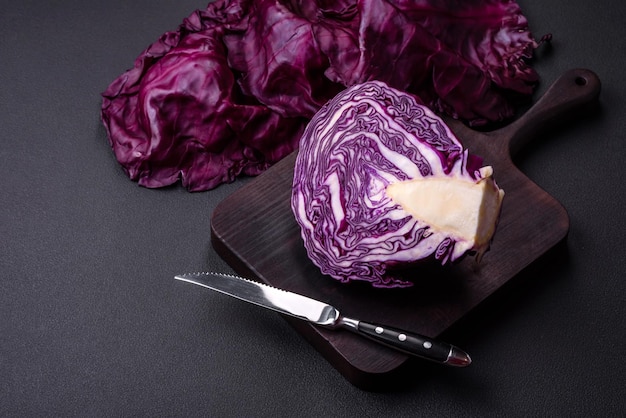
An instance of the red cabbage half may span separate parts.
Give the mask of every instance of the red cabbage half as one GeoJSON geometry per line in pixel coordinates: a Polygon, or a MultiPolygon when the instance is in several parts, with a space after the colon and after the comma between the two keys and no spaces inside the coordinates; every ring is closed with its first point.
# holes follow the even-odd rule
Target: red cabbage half
{"type": "Polygon", "coordinates": [[[527,64],[537,43],[530,34],[527,20],[513,0],[435,1],[431,0],[218,0],[190,15],[175,31],[167,32],[140,54],[133,67],[114,80],[103,94],[102,119],[116,157],[130,178],[147,187],[162,187],[180,181],[192,192],[211,189],[240,175],[256,175],[296,149],[305,124],[325,102],[346,87],[372,80],[380,80],[395,88],[415,94],[432,109],[476,125],[505,120],[514,114],[517,98],[529,98],[538,80],[537,73],[527,64]]]}
{"type": "Polygon", "coordinates": [[[481,256],[488,248],[496,228],[504,192],[497,187],[490,167],[481,167],[482,160],[469,154],[442,120],[410,95],[389,87],[381,82],[373,81],[351,87],[335,97],[314,116],[304,132],[296,160],[291,204],[309,257],[324,273],[344,282],[355,280],[369,281],[376,287],[408,286],[412,284],[394,276],[393,268],[433,256],[442,263],[451,262],[472,251],[481,256]]]}

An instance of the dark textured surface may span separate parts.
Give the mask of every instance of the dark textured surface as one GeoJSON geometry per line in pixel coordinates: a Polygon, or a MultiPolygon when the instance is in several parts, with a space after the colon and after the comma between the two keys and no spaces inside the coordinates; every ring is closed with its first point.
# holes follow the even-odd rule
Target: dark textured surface
{"type": "Polygon", "coordinates": [[[96,3],[65,0],[52,2],[3,2],[0,14],[0,275],[0,416],[208,415],[217,416],[620,416],[626,408],[622,381],[626,371],[621,352],[626,343],[624,325],[626,290],[624,255],[624,166],[626,114],[624,81],[626,5],[619,1],[520,2],[536,36],[550,31],[554,36],[553,47],[542,51],[535,65],[544,81],[539,94],[564,71],[577,67],[593,69],[603,82],[599,108],[562,129],[541,133],[515,160],[524,173],[564,205],[571,219],[568,240],[521,274],[444,335],[472,354],[474,364],[461,370],[418,363],[402,376],[402,387],[382,394],[355,389],[279,316],[173,280],[174,274],[191,270],[230,270],[210,244],[210,217],[217,204],[250,180],[243,180],[207,193],[190,194],[178,187],[159,190],[142,189],[125,177],[110,151],[99,118],[100,92],[131,63],[142,49],[204,3],[182,1],[162,3],[145,1],[96,3]]]}

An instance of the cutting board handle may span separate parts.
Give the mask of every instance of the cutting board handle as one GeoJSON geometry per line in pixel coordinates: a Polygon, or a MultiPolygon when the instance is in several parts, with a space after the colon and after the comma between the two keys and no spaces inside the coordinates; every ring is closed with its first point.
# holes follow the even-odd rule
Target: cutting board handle
{"type": "Polygon", "coordinates": [[[571,69],[563,74],[553,83],[539,100],[522,116],[514,122],[500,130],[503,137],[508,139],[509,154],[513,156],[530,141],[541,130],[564,119],[575,116],[575,112],[583,109],[588,105],[597,100],[601,89],[601,83],[598,77],[593,71],[586,69],[571,69]]]}

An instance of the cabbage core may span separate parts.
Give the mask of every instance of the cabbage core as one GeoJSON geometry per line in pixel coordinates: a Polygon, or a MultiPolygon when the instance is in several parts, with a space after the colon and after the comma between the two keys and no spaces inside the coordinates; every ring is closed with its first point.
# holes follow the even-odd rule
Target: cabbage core
{"type": "Polygon", "coordinates": [[[389,184],[386,189],[387,195],[413,217],[427,223],[433,231],[437,231],[448,235],[458,241],[463,241],[481,256],[486,250],[495,231],[499,215],[504,192],[497,187],[491,176],[491,167],[485,167],[489,177],[483,177],[476,181],[460,178],[444,176],[438,177],[427,177],[389,184]]]}

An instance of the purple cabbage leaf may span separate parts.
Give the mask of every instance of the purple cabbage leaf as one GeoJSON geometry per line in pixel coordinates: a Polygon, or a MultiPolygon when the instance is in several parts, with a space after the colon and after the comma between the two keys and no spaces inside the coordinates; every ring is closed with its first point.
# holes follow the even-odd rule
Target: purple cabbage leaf
{"type": "Polygon", "coordinates": [[[529,98],[539,78],[528,62],[539,43],[530,34],[528,23],[516,2],[507,0],[434,1],[380,0],[276,0],[217,0],[186,18],[176,30],[165,33],[137,57],[134,66],[115,79],[103,93],[101,117],[116,158],[131,179],[146,187],[163,187],[180,181],[189,191],[204,191],[233,180],[240,175],[255,176],[296,149],[305,126],[321,106],[346,87],[374,80],[414,95],[433,110],[462,120],[471,125],[480,125],[507,120],[513,116],[519,99],[529,98]]]}

